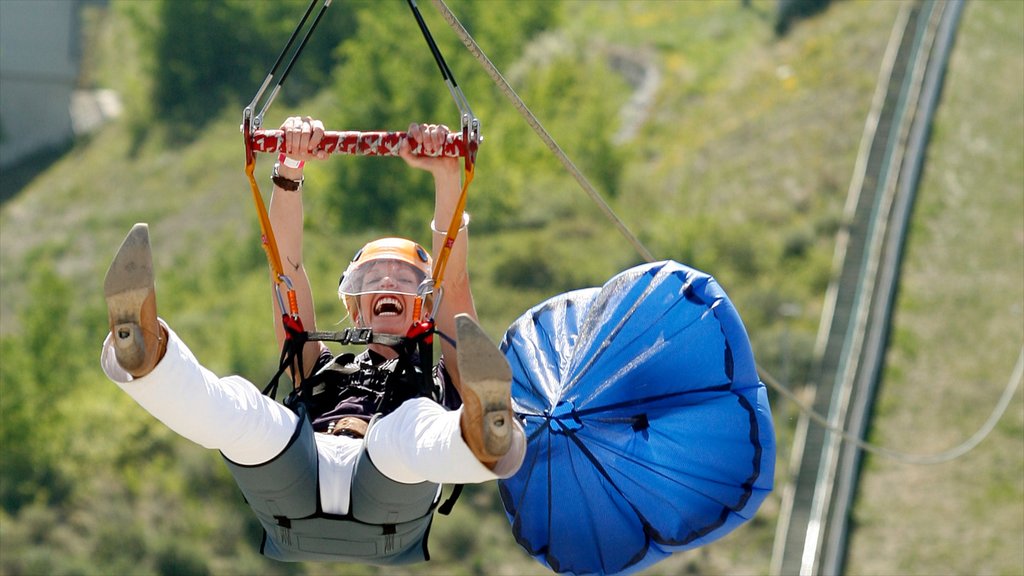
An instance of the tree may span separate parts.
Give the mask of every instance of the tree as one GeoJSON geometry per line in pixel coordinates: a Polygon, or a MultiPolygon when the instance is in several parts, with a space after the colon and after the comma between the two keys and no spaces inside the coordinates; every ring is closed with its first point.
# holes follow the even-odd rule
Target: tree
{"type": "MultiPolygon", "coordinates": [[[[148,46],[153,77],[153,96],[155,120],[168,122],[176,126],[195,127],[216,116],[229,104],[241,107],[253,97],[300,20],[307,2],[292,0],[281,2],[250,2],[245,0],[187,1],[163,0],[157,7],[159,24],[151,34],[148,46]]],[[[294,101],[309,95],[309,90],[323,84],[336,62],[335,47],[339,40],[351,34],[354,20],[351,10],[336,9],[327,11],[287,79],[289,90],[281,93],[282,98],[294,101]]],[[[290,59],[290,54],[277,71],[280,77],[290,59]]]]}
{"type": "Polygon", "coordinates": [[[55,426],[41,425],[53,415],[56,399],[64,386],[72,386],[76,376],[78,362],[65,351],[74,349],[79,340],[70,321],[70,308],[73,296],[71,289],[56,273],[49,258],[43,257],[35,260],[40,263],[31,271],[33,300],[22,310],[19,334],[0,339],[0,352],[3,358],[0,368],[0,445],[0,502],[5,511],[14,514],[23,506],[35,500],[60,501],[70,491],[70,483],[60,475],[58,461],[62,443],[54,436],[59,433],[55,426]]]}

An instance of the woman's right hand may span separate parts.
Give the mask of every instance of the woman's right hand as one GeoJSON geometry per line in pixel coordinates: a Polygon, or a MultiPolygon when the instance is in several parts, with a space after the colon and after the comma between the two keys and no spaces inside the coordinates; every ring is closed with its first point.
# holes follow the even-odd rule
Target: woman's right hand
{"type": "MultiPolygon", "coordinates": [[[[302,162],[325,159],[330,155],[319,146],[323,138],[325,130],[322,122],[309,116],[296,116],[287,118],[280,127],[284,134],[284,147],[282,151],[291,159],[302,162]]],[[[283,164],[279,168],[279,174],[286,178],[297,180],[301,178],[302,168],[291,168],[283,164]]]]}

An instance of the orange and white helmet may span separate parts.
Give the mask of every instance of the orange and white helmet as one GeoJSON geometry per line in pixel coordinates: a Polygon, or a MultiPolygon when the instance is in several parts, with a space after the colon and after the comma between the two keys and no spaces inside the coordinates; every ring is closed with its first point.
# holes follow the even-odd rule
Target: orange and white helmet
{"type": "Polygon", "coordinates": [[[339,298],[343,300],[350,316],[354,319],[358,314],[357,297],[364,294],[377,293],[392,293],[417,295],[421,284],[432,272],[432,260],[429,253],[418,243],[402,238],[383,238],[368,243],[356,253],[348,267],[341,277],[338,289],[339,298]]]}

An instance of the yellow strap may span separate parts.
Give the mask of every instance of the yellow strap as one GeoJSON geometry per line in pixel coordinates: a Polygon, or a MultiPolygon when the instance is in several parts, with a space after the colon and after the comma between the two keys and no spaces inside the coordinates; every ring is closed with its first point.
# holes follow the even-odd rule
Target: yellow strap
{"type": "Polygon", "coordinates": [[[255,161],[247,163],[245,171],[248,177],[259,220],[261,232],[261,241],[276,282],[280,284],[283,280],[283,269],[279,253],[267,211],[254,175],[255,161]]]}
{"type": "MultiPolygon", "coordinates": [[[[249,181],[261,228],[261,242],[279,290],[282,283],[286,283],[281,260],[267,210],[254,174],[255,170],[255,159],[252,155],[247,161],[245,171],[249,181]]],[[[459,198],[445,237],[441,252],[435,262],[433,273],[433,283],[436,288],[441,286],[449,256],[456,240],[462,221],[467,199],[469,186],[472,182],[475,171],[475,162],[467,161],[464,180],[459,198]]],[[[297,304],[290,286],[286,285],[290,311],[294,317],[298,316],[297,304]]],[[[420,303],[418,298],[415,306],[419,309],[420,303]]]]}
{"type": "Polygon", "coordinates": [[[268,214],[258,185],[254,175],[255,167],[255,158],[251,156],[246,165],[245,171],[249,180],[254,202],[259,219],[261,234],[261,242],[270,266],[280,309],[284,314],[286,304],[281,295],[281,288],[283,284],[287,295],[287,303],[288,311],[294,319],[299,319],[299,312],[296,294],[288,278],[284,275],[282,263],[268,214]]]}
{"type": "Polygon", "coordinates": [[[473,179],[475,168],[475,162],[466,162],[465,177],[459,200],[449,225],[441,251],[436,260],[433,272],[433,281],[436,290],[442,283],[447,262],[461,226],[467,199],[469,186],[473,179]]]}

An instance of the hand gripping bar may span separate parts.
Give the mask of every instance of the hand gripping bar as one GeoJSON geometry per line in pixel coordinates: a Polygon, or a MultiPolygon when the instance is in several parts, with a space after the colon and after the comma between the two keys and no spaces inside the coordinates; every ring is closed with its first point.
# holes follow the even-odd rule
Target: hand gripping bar
{"type": "MultiPolygon", "coordinates": [[[[364,156],[398,156],[402,142],[408,138],[406,132],[362,131],[326,131],[319,147],[331,154],[340,154],[364,156]]],[[[280,130],[254,130],[251,135],[251,145],[254,152],[274,153],[284,151],[284,132],[280,130]]],[[[446,142],[438,156],[453,157],[465,157],[467,152],[462,133],[455,132],[448,135],[446,142]]],[[[410,139],[413,155],[422,155],[421,144],[410,139]]],[[[469,148],[476,148],[475,141],[469,148]]]]}

